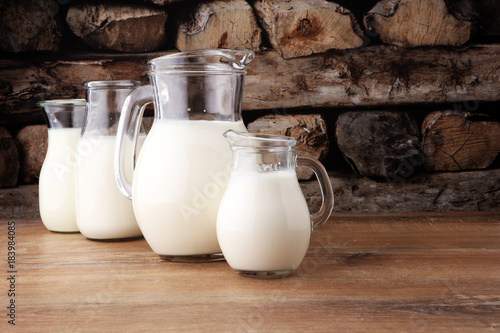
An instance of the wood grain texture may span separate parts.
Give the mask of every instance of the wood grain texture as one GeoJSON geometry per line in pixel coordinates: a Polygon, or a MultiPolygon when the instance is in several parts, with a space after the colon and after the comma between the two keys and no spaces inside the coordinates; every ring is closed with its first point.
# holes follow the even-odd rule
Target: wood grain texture
{"type": "MultiPolygon", "coordinates": [[[[117,332],[131,331],[166,332],[393,332],[493,332],[500,326],[500,267],[497,262],[500,255],[500,216],[499,212],[491,214],[404,214],[334,215],[327,224],[314,232],[308,252],[297,272],[288,278],[275,280],[256,280],[237,276],[225,262],[205,264],[183,264],[163,261],[152,252],[144,240],[107,243],[89,241],[79,234],[57,234],[47,231],[39,220],[16,220],[16,297],[17,311],[16,328],[26,332],[87,332],[96,331],[117,332]]],[[[0,323],[1,329],[9,328],[5,318],[0,323]]],[[[0,224],[6,236],[7,227],[5,219],[0,224]]],[[[3,291],[7,288],[6,280],[2,279],[3,291]]]]}
{"type": "Polygon", "coordinates": [[[408,172],[405,166],[410,164],[413,160],[421,161],[421,143],[419,139],[419,130],[417,120],[411,112],[377,111],[345,112],[339,115],[335,125],[335,137],[339,148],[343,156],[348,162],[355,173],[359,175],[378,178],[400,177],[408,172]]]}
{"type": "Polygon", "coordinates": [[[500,123],[488,116],[475,113],[473,114],[451,110],[445,111],[436,111],[432,112],[425,117],[422,126],[424,162],[424,168],[428,171],[450,171],[478,169],[488,168],[500,152],[500,123]]]}
{"type": "MultiPolygon", "coordinates": [[[[390,175],[382,182],[365,177],[361,178],[352,174],[348,175],[337,172],[330,172],[330,179],[334,192],[335,201],[334,212],[410,212],[489,211],[498,211],[500,206],[500,169],[485,170],[480,172],[475,171],[430,173],[417,173],[423,159],[404,162],[402,166],[406,170],[406,174],[390,175]]],[[[321,197],[316,179],[306,182],[302,182],[301,187],[311,210],[317,211],[321,202],[321,197]]]]}
{"type": "Polygon", "coordinates": [[[286,59],[320,53],[332,48],[339,49],[357,48],[363,45],[363,34],[354,16],[350,11],[335,3],[322,0],[311,0],[307,1],[295,0],[282,1],[270,0],[259,0],[252,3],[268,36],[271,45],[286,59]]]}
{"type": "Polygon", "coordinates": [[[177,20],[177,33],[175,46],[180,50],[184,51],[211,48],[224,48],[242,50],[249,50],[258,51],[261,43],[261,30],[258,25],[256,18],[249,4],[245,0],[229,1],[212,0],[214,1],[195,2],[187,7],[177,20]]]}
{"type": "Polygon", "coordinates": [[[167,38],[167,33],[165,29],[168,13],[160,9],[142,4],[124,4],[112,3],[96,4],[80,3],[69,7],[66,17],[66,21],[72,32],[86,43],[96,49],[113,50],[124,52],[149,52],[157,49],[164,44],[167,38]]]}
{"type": "Polygon", "coordinates": [[[412,47],[442,45],[456,46],[461,45],[468,41],[471,35],[472,23],[467,21],[458,19],[450,13],[446,5],[445,0],[401,0],[397,1],[389,0],[382,0],[373,7],[367,14],[364,19],[365,27],[370,31],[379,35],[381,40],[386,43],[406,47],[412,47]]]}
{"type": "MultiPolygon", "coordinates": [[[[360,213],[421,212],[436,212],[459,211],[465,212],[486,211],[498,211],[500,206],[500,169],[485,170],[480,172],[468,171],[459,172],[425,173],[417,173],[420,165],[416,163],[415,165],[409,164],[404,165],[408,172],[403,175],[392,175],[383,182],[364,177],[333,171],[329,172],[331,182],[334,192],[335,201],[334,212],[339,213],[360,213]]],[[[14,188],[0,189],[0,219],[13,217],[20,218],[39,218],[39,206],[38,185],[24,185],[14,188]]],[[[321,202],[321,194],[317,180],[313,176],[312,180],[300,182],[301,188],[311,211],[319,210],[321,202]]],[[[414,162],[422,162],[416,159],[414,162]]]]}
{"type": "MultiPolygon", "coordinates": [[[[498,101],[500,94],[500,44],[474,45],[451,49],[440,48],[416,49],[404,49],[388,46],[376,46],[357,49],[353,51],[331,50],[323,54],[285,60],[275,51],[258,53],[255,60],[247,66],[247,73],[244,90],[243,110],[279,109],[309,106],[316,107],[403,105],[414,103],[431,103],[456,102],[459,108],[465,101],[498,101]]],[[[90,80],[133,79],[147,83],[147,60],[172,52],[139,54],[70,54],[64,59],[0,59],[0,124],[19,121],[27,115],[34,120],[43,121],[40,109],[35,106],[37,101],[55,98],[81,98],[85,95],[81,83],[90,80]]]]}

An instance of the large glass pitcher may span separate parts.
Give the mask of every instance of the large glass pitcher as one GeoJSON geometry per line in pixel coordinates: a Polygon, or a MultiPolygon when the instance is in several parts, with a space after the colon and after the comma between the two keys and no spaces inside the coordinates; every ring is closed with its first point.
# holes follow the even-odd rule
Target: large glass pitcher
{"type": "Polygon", "coordinates": [[[222,134],[229,129],[247,131],[240,116],[245,65],[254,58],[253,52],[218,49],[210,49],[172,54],[149,61],[151,85],[138,88],[126,98],[118,130],[117,147],[115,154],[115,172],[118,184],[125,196],[132,200],[135,215],[143,235],[153,250],[163,258],[174,261],[211,261],[223,259],[216,235],[216,220],[219,203],[228,182],[232,157],[231,152],[222,134]],[[126,159],[125,142],[135,137],[145,104],[154,102],[154,121],[137,160],[132,184],[124,177],[123,166],[126,159]]]}
{"type": "Polygon", "coordinates": [[[47,229],[56,232],[79,232],[76,221],[75,180],[75,166],[77,161],[75,152],[85,115],[85,99],[62,99],[55,100],[40,101],[37,105],[43,108],[44,113],[48,126],[48,149],[40,172],[39,185],[39,206],[42,222],[47,229]]]}
{"type": "Polygon", "coordinates": [[[333,210],[333,191],[326,171],[320,162],[312,158],[296,156],[294,152],[296,140],[289,137],[259,134],[239,133],[231,130],[225,133],[234,154],[233,166],[228,185],[219,208],[217,227],[218,239],[223,253],[229,265],[240,275],[250,277],[270,278],[286,276],[294,272],[303,260],[309,244],[311,232],[326,222],[333,210]],[[320,184],[322,196],[322,204],[319,211],[311,215],[299,185],[295,171],[296,165],[308,167],[313,170],[320,184]]]}

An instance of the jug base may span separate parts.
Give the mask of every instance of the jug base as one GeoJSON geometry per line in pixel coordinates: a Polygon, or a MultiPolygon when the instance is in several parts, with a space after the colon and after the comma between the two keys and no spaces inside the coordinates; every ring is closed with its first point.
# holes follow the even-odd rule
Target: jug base
{"type": "Polygon", "coordinates": [[[143,237],[141,234],[140,236],[136,236],[121,238],[108,238],[104,239],[85,237],[89,240],[97,242],[121,242],[132,241],[136,240],[143,239],[143,237]]]}
{"type": "Polygon", "coordinates": [[[215,254],[197,255],[160,255],[160,258],[170,261],[175,262],[181,262],[200,263],[205,262],[224,261],[225,259],[222,253],[213,253],[215,254]]]}
{"type": "Polygon", "coordinates": [[[290,269],[286,269],[288,270],[281,270],[259,271],[239,270],[235,270],[236,273],[241,276],[254,278],[269,279],[282,278],[290,275],[296,270],[290,269]]]}

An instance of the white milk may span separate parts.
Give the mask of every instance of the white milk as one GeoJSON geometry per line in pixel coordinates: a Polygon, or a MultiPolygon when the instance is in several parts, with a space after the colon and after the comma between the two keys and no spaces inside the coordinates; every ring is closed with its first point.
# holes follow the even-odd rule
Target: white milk
{"type": "Polygon", "coordinates": [[[250,173],[232,174],[225,194],[220,204],[217,226],[217,234],[222,251],[229,265],[235,270],[254,271],[294,270],[299,266],[305,255],[308,247],[312,228],[308,208],[298,183],[295,172],[279,171],[266,173],[250,173]]]}
{"type": "MultiPolygon", "coordinates": [[[[83,136],[79,141],[77,148],[77,153],[79,160],[76,170],[77,225],[84,236],[91,239],[115,239],[141,236],[141,232],[135,219],[131,201],[121,193],[115,181],[114,168],[114,152],[116,140],[116,136],[83,136]]],[[[131,163],[125,167],[126,176],[131,179],[132,170],[131,163]]],[[[145,137],[141,136],[138,141],[138,150],[145,137]]],[[[131,150],[132,146],[130,142],[125,149],[131,150]]]]}
{"type": "Polygon", "coordinates": [[[216,220],[219,203],[227,184],[233,154],[223,134],[228,129],[247,132],[243,122],[208,121],[204,120],[188,121],[155,120],[151,130],[140,153],[134,175],[132,192],[134,211],[139,225],[147,242],[157,254],[184,256],[220,253],[216,232],[216,220]]]}
{"type": "Polygon", "coordinates": [[[59,232],[78,232],[78,228],[76,223],[75,190],[74,172],[75,162],[75,151],[81,130],[80,128],[57,128],[59,129],[48,128],[48,148],[46,156],[41,169],[39,183],[39,206],[41,218],[43,223],[48,230],[59,232]]]}

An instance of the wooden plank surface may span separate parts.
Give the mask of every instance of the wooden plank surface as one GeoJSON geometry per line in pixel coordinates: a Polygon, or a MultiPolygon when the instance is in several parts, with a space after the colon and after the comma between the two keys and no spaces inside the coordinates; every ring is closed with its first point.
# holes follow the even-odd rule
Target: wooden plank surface
{"type": "Polygon", "coordinates": [[[153,332],[181,331],[216,332],[492,332],[500,330],[500,212],[493,213],[379,214],[337,214],[325,225],[314,232],[308,254],[295,274],[287,278],[274,280],[261,280],[239,277],[223,262],[204,264],[167,263],[154,254],[144,240],[106,243],[89,241],[79,234],[57,234],[46,231],[39,220],[2,220],[0,224],[2,231],[1,249],[6,257],[8,221],[15,221],[16,257],[16,331],[7,324],[7,262],[3,260],[1,300],[3,311],[0,330],[27,332],[130,332],[134,331],[153,332]]]}

